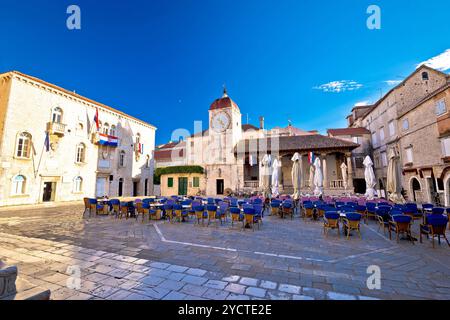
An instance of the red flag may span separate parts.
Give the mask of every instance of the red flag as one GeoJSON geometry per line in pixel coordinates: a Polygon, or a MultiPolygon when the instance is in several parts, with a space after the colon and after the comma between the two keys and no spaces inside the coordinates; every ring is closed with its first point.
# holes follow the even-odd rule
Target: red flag
{"type": "Polygon", "coordinates": [[[99,120],[98,113],[98,109],[96,106],[96,111],[94,119],[96,126],[98,132],[99,129],[99,120]]]}

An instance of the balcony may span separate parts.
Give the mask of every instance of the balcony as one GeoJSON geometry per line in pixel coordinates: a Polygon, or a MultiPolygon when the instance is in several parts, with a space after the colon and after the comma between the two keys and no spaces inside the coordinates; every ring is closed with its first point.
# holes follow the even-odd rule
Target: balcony
{"type": "Polygon", "coordinates": [[[52,122],[48,122],[47,125],[47,130],[51,136],[53,133],[53,135],[64,136],[65,132],[66,125],[61,123],[52,122]]]}
{"type": "Polygon", "coordinates": [[[259,181],[255,181],[251,180],[253,181],[244,181],[244,188],[251,188],[255,189],[259,188],[259,181]]]}
{"type": "Polygon", "coordinates": [[[330,181],[330,189],[344,189],[344,181],[342,180],[334,180],[330,181]]]}

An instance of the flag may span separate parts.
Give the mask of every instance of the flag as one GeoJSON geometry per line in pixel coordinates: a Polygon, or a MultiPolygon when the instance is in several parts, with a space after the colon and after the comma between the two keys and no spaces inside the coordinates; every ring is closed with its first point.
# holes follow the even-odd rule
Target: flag
{"type": "Polygon", "coordinates": [[[140,153],[143,154],[144,152],[144,144],[140,144],[140,153]]]}
{"type": "Polygon", "coordinates": [[[101,145],[106,146],[117,147],[118,145],[118,138],[114,136],[107,135],[102,133],[99,133],[98,136],[99,137],[98,144],[101,145]]]}
{"type": "Polygon", "coordinates": [[[47,131],[46,134],[44,144],[46,152],[49,152],[50,149],[49,134],[47,131]]]}
{"type": "Polygon", "coordinates": [[[308,160],[310,164],[314,164],[315,158],[315,156],[313,152],[309,152],[308,155],[308,160]]]}
{"type": "Polygon", "coordinates": [[[94,119],[94,121],[96,125],[97,131],[99,130],[99,118],[98,113],[98,109],[96,106],[96,111],[94,119]]]}

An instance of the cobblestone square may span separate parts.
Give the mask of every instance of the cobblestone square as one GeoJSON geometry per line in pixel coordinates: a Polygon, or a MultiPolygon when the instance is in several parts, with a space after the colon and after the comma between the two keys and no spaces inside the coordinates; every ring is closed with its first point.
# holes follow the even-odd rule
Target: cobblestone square
{"type": "MultiPolygon", "coordinates": [[[[229,224],[205,227],[198,226],[191,219],[186,223],[171,223],[164,221],[119,220],[109,216],[82,218],[83,206],[76,204],[22,209],[0,210],[0,260],[2,265],[18,265],[20,278],[33,285],[51,289],[51,299],[177,299],[287,299],[292,300],[331,299],[450,299],[450,258],[448,246],[444,243],[434,249],[427,239],[423,244],[391,240],[371,221],[362,225],[362,239],[356,236],[347,238],[331,233],[325,238],[321,221],[305,221],[297,216],[292,220],[267,215],[260,230],[241,230],[229,224]],[[367,287],[367,268],[372,265],[379,266],[381,271],[381,288],[372,290],[367,287]],[[75,285],[79,275],[80,287],[75,285]]],[[[418,222],[413,226],[413,235],[417,237],[418,222]]]]}

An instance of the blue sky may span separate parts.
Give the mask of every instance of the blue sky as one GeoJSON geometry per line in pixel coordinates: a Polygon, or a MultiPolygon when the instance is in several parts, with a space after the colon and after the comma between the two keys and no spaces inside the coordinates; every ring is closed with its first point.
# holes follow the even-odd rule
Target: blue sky
{"type": "Polygon", "coordinates": [[[173,129],[184,128],[193,131],[193,120],[203,120],[206,127],[209,104],[221,95],[222,85],[226,84],[229,94],[240,106],[244,124],[248,112],[250,123],[257,124],[259,115],[265,116],[266,126],[287,125],[288,118],[299,128],[324,132],[327,128],[345,126],[345,117],[355,103],[375,100],[392,87],[384,81],[400,80],[414,70],[417,64],[440,55],[450,48],[448,15],[450,4],[449,0],[382,0],[302,1],[224,0],[78,1],[9,1],[0,3],[0,72],[16,70],[35,76],[129,113],[157,126],[157,144],[170,140],[173,129]],[[67,30],[66,25],[66,9],[71,3],[81,7],[81,30],[67,30]],[[371,3],[381,7],[381,30],[369,30],[366,26],[367,8],[371,3]],[[355,90],[326,91],[326,83],[345,84],[344,80],[356,82],[355,90]]]}

